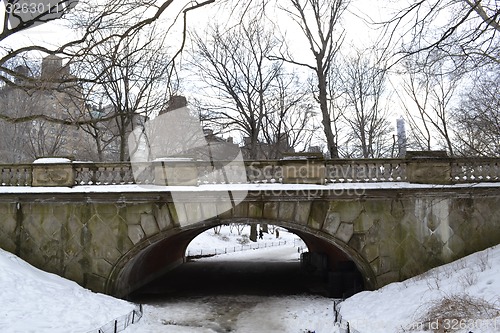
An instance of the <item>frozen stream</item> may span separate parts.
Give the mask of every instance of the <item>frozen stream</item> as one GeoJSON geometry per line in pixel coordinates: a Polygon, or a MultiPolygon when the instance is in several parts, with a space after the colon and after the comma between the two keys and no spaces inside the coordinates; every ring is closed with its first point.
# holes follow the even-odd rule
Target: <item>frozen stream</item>
{"type": "Polygon", "coordinates": [[[333,299],[317,295],[312,295],[304,289],[295,294],[287,287],[301,277],[293,272],[299,267],[297,248],[290,246],[277,247],[229,254],[199,260],[191,265],[184,265],[185,276],[180,278],[187,285],[197,284],[204,286],[199,289],[179,291],[172,286],[172,281],[164,280],[155,284],[150,291],[156,294],[142,300],[145,314],[141,322],[128,328],[125,333],[163,332],[182,333],[212,332],[263,333],[303,333],[307,332],[326,333],[338,332],[334,326],[333,299]],[[241,286],[249,287],[237,289],[237,281],[242,281],[241,286]],[[226,273],[224,267],[231,267],[235,268],[226,273]],[[228,278],[227,282],[219,280],[228,278]],[[260,283],[262,288],[257,288],[260,283]]]}

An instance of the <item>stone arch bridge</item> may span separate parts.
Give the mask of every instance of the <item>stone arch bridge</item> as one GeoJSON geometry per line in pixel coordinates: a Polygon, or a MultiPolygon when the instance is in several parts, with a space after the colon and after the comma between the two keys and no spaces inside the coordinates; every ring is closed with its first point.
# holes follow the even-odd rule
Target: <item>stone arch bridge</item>
{"type": "Polygon", "coordinates": [[[248,184],[221,184],[216,181],[204,182],[202,169],[210,166],[198,164],[194,167],[200,175],[197,186],[175,185],[158,185],[142,186],[134,183],[129,164],[74,163],[43,165],[0,165],[0,247],[17,255],[35,266],[68,278],[92,290],[123,297],[183,262],[187,245],[198,234],[218,224],[233,222],[274,224],[292,231],[304,240],[310,251],[326,254],[330,271],[335,271],[343,261],[353,261],[361,273],[366,289],[374,289],[412,276],[500,242],[500,161],[491,159],[455,160],[441,158],[417,160],[364,160],[302,161],[308,169],[291,183],[287,163],[281,161],[247,162],[248,184]],[[233,194],[244,193],[244,198],[239,204],[228,207],[220,196],[230,190],[233,194]]]}

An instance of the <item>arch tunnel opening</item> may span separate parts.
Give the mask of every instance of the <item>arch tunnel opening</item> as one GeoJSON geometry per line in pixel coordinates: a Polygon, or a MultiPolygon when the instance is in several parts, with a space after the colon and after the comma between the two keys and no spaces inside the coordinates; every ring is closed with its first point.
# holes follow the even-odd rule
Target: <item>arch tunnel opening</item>
{"type": "MultiPolygon", "coordinates": [[[[275,228],[282,234],[273,242],[288,239],[292,236],[304,243],[288,243],[289,250],[286,259],[274,258],[272,252],[263,257],[261,250],[250,250],[243,255],[239,254],[234,255],[229,259],[232,249],[220,248],[217,256],[192,253],[188,251],[189,244],[208,232],[214,233],[212,228],[231,225],[232,221],[217,221],[210,223],[204,223],[196,228],[185,230],[173,230],[156,241],[152,240],[126,263],[115,280],[113,292],[117,296],[137,300],[146,297],[160,297],[193,295],[227,294],[283,295],[302,294],[314,294],[337,298],[345,298],[357,292],[364,290],[366,278],[351,257],[330,241],[305,230],[300,230],[284,223],[279,225],[271,224],[271,228],[275,228]]],[[[246,221],[246,225],[264,225],[262,221],[246,221]]],[[[249,243],[254,246],[260,243],[265,248],[263,240],[249,243]]],[[[275,235],[266,234],[267,238],[274,238],[275,235]]]]}

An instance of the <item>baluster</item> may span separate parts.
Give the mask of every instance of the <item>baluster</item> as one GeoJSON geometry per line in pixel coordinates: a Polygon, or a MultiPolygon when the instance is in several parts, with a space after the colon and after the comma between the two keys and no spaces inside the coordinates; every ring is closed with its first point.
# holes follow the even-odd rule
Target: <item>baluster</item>
{"type": "Polygon", "coordinates": [[[26,176],[27,174],[26,184],[27,186],[31,186],[32,182],[32,167],[28,167],[27,170],[26,176]]]}
{"type": "Polygon", "coordinates": [[[340,166],[340,171],[341,171],[339,180],[340,180],[341,183],[347,183],[349,180],[350,174],[352,171],[352,165],[348,164],[344,164],[340,166]]]}
{"type": "Polygon", "coordinates": [[[281,165],[277,165],[276,164],[275,169],[276,167],[274,176],[277,183],[283,183],[283,167],[281,165]]]}
{"type": "Polygon", "coordinates": [[[271,178],[272,178],[271,175],[272,174],[271,170],[272,166],[270,165],[264,165],[261,170],[262,170],[263,179],[262,180],[263,183],[269,183],[271,178]]]}
{"type": "Polygon", "coordinates": [[[325,171],[326,181],[328,183],[335,183],[336,181],[336,173],[335,166],[327,163],[326,166],[326,173],[325,171]]]}
{"type": "Polygon", "coordinates": [[[474,181],[475,178],[474,173],[474,167],[471,162],[471,164],[465,166],[466,172],[466,179],[469,181],[474,181]]]}
{"type": "Polygon", "coordinates": [[[396,182],[405,180],[405,175],[403,171],[404,171],[402,166],[403,164],[399,162],[396,163],[392,165],[394,181],[396,182]]]}
{"type": "Polygon", "coordinates": [[[19,173],[17,169],[18,168],[14,168],[10,170],[12,170],[12,184],[15,186],[19,186],[19,173]]]}
{"type": "Polygon", "coordinates": [[[8,179],[8,183],[10,186],[14,186],[17,185],[15,179],[15,175],[14,170],[10,167],[9,166],[8,179]]]}
{"type": "Polygon", "coordinates": [[[494,162],[493,164],[492,162],[491,175],[491,180],[494,181],[500,181],[500,164],[496,162],[494,162]]]}
{"type": "Polygon", "coordinates": [[[477,163],[476,165],[476,169],[477,181],[485,181],[488,179],[487,170],[487,164],[483,163],[477,163]]]}
{"type": "Polygon", "coordinates": [[[78,185],[83,185],[82,180],[82,168],[80,167],[76,167],[74,168],[75,172],[75,184],[78,185]]]}
{"type": "Polygon", "coordinates": [[[263,175],[262,174],[262,169],[261,169],[259,164],[255,162],[252,162],[252,163],[246,166],[247,173],[249,180],[250,183],[260,183],[262,179],[263,175]]]}
{"type": "Polygon", "coordinates": [[[390,163],[385,164],[386,172],[386,181],[391,182],[395,181],[395,178],[393,164],[389,162],[390,163]]]}
{"type": "Polygon", "coordinates": [[[198,172],[199,176],[199,180],[200,184],[207,184],[209,183],[208,176],[209,173],[207,165],[203,164],[199,166],[198,172]]]}
{"type": "Polygon", "coordinates": [[[454,180],[455,181],[460,183],[465,181],[466,179],[465,171],[463,163],[459,162],[455,162],[453,163],[452,164],[452,176],[454,180]]]}

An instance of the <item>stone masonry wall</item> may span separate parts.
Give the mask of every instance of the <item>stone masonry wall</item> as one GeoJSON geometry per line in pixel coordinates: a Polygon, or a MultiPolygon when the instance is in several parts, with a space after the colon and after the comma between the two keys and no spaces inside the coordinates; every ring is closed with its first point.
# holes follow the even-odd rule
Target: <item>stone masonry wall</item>
{"type": "Polygon", "coordinates": [[[166,237],[166,231],[180,232],[206,227],[203,216],[213,216],[215,210],[220,220],[242,219],[261,220],[278,225],[282,223],[328,241],[348,254],[366,277],[376,279],[371,282],[374,288],[413,276],[436,266],[500,243],[500,196],[495,194],[481,195],[460,195],[418,192],[413,193],[344,198],[321,196],[308,200],[287,195],[283,197],[249,196],[246,201],[228,211],[208,201],[184,203],[176,213],[172,204],[152,199],[147,202],[112,200],[103,201],[77,200],[66,202],[59,200],[21,202],[0,201],[0,247],[17,255],[37,267],[61,275],[95,291],[102,292],[109,290],[110,276],[121,270],[127,262],[154,242],[166,237]],[[191,225],[190,220],[202,221],[191,225]]]}

